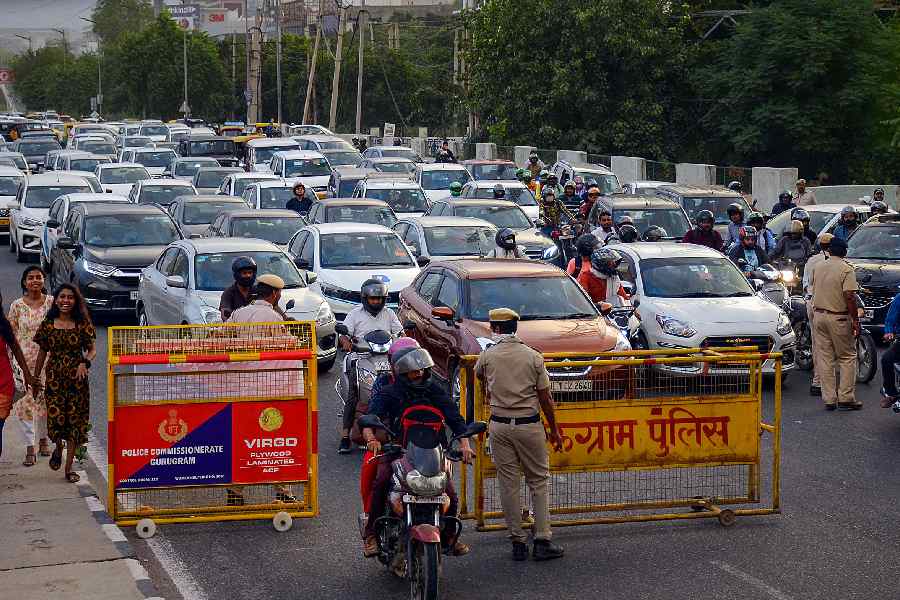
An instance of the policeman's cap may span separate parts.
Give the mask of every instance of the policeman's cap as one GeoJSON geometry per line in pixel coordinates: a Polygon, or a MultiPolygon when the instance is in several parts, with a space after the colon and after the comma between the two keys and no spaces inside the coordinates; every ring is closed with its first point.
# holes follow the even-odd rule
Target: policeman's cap
{"type": "Polygon", "coordinates": [[[520,318],[519,314],[509,308],[504,308],[491,309],[489,312],[489,318],[490,322],[498,322],[518,321],[520,318]]]}
{"type": "Polygon", "coordinates": [[[831,244],[834,238],[833,234],[829,233],[823,233],[818,236],[818,243],[821,245],[827,245],[831,244]]]}
{"type": "Polygon", "coordinates": [[[267,273],[260,276],[256,278],[256,283],[266,285],[274,289],[280,290],[284,288],[285,284],[284,280],[280,277],[273,274],[267,273]]]}

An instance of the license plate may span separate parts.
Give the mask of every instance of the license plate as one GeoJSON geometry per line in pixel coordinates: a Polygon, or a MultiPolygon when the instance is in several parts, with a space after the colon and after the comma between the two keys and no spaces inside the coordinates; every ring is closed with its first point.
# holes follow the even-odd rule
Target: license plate
{"type": "Polygon", "coordinates": [[[9,226],[9,219],[7,218],[0,218],[0,226],[9,226]]]}
{"type": "Polygon", "coordinates": [[[139,292],[137,291],[131,291],[130,294],[130,300],[135,301],[137,301],[139,296],[139,292]]]}
{"type": "Polygon", "coordinates": [[[556,392],[588,392],[593,391],[593,381],[589,380],[578,380],[574,381],[551,381],[551,391],[556,392]]]}
{"type": "Polygon", "coordinates": [[[437,504],[443,504],[449,500],[447,495],[420,497],[407,494],[403,496],[403,503],[414,503],[437,504]]]}
{"type": "Polygon", "coordinates": [[[873,320],[874,316],[874,309],[864,309],[863,319],[867,321],[873,320]]]}

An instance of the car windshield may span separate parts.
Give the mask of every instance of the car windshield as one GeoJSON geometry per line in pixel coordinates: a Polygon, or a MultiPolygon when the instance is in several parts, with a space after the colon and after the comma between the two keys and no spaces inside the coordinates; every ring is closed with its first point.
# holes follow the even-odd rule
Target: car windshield
{"type": "Polygon", "coordinates": [[[5,156],[6,153],[0,153],[0,165],[4,165],[13,166],[22,170],[26,169],[27,167],[26,163],[23,157],[18,155],[11,155],[5,156]]]}
{"type": "Polygon", "coordinates": [[[428,253],[432,256],[449,256],[482,255],[494,248],[495,244],[494,237],[496,232],[493,228],[474,226],[453,226],[441,227],[425,227],[424,232],[428,253]]]}
{"type": "Polygon", "coordinates": [[[190,142],[190,152],[192,155],[215,154],[221,155],[225,154],[230,155],[234,155],[234,142],[230,140],[200,140],[190,142]]]}
{"type": "Polygon", "coordinates": [[[70,159],[69,166],[70,170],[88,171],[89,172],[94,170],[98,164],[105,164],[110,162],[109,159],[86,158],[84,159],[70,159]]]}
{"type": "Polygon", "coordinates": [[[400,157],[409,159],[415,162],[421,159],[413,150],[409,149],[404,149],[398,148],[396,149],[383,149],[381,152],[382,156],[387,157],[400,157]]]}
{"type": "Polygon", "coordinates": [[[665,230],[667,238],[682,238],[691,226],[680,208],[642,209],[613,209],[613,218],[616,223],[624,216],[629,216],[633,221],[635,227],[641,235],[652,226],[660,227],[665,230]]]}
{"type": "Polygon", "coordinates": [[[24,178],[15,176],[0,176],[0,196],[15,196],[18,192],[19,186],[24,182],[24,178]]]}
{"type": "Polygon", "coordinates": [[[145,186],[141,189],[138,203],[143,204],[150,204],[155,203],[166,206],[172,203],[176,197],[183,195],[195,195],[190,187],[186,186],[157,184],[145,186]]]}
{"type": "Polygon", "coordinates": [[[129,125],[124,127],[124,133],[127,135],[136,135],[138,134],[140,130],[140,126],[138,125],[129,125]]]}
{"type": "Polygon", "coordinates": [[[95,140],[90,140],[79,143],[78,149],[87,152],[98,154],[106,154],[113,155],[117,153],[117,149],[114,143],[95,140]]]}
{"type": "Polygon", "coordinates": [[[53,150],[58,150],[62,148],[56,141],[50,140],[37,140],[33,141],[29,140],[20,142],[17,147],[17,151],[27,156],[40,155],[44,155],[53,150]]]}
{"type": "MultiPolygon", "coordinates": [[[[810,230],[817,235],[827,223],[834,217],[836,213],[827,211],[817,210],[813,207],[804,207],[810,218],[810,230]]],[[[792,210],[787,210],[780,213],[768,221],[765,225],[777,236],[781,236],[790,225],[792,210]]]]}
{"type": "Polygon", "coordinates": [[[169,133],[169,129],[163,125],[142,125],[139,130],[140,135],[151,136],[165,136],[169,133]]]}
{"type": "Polygon", "coordinates": [[[126,214],[109,215],[88,217],[85,221],[84,230],[84,239],[86,244],[98,247],[147,246],[164,246],[180,238],[178,231],[171,219],[167,215],[126,214]]]}
{"type": "Polygon", "coordinates": [[[612,194],[618,190],[618,181],[614,174],[600,174],[593,172],[585,172],[575,171],[575,177],[580,176],[586,184],[591,180],[595,181],[602,194],[612,194]]]}
{"type": "Polygon", "coordinates": [[[167,150],[168,151],[148,152],[135,152],[134,157],[134,162],[141,164],[147,167],[165,167],[174,160],[177,156],[173,151],[167,150]]]}
{"type": "Polygon", "coordinates": [[[299,215],[296,217],[245,217],[233,219],[231,223],[231,237],[259,238],[283,245],[288,243],[293,235],[305,225],[305,221],[299,215]]]}
{"type": "Polygon", "coordinates": [[[234,193],[231,195],[241,196],[246,188],[250,185],[263,181],[271,181],[272,177],[261,177],[257,178],[253,177],[249,177],[245,178],[234,178],[234,193]]]}
{"type": "Polygon", "coordinates": [[[752,210],[742,196],[733,196],[731,197],[684,197],[682,200],[682,206],[691,219],[695,219],[698,212],[702,210],[708,210],[714,214],[716,224],[727,224],[729,221],[727,210],[728,206],[735,203],[739,204],[743,209],[745,215],[749,214],[752,210]]]}
{"type": "Polygon", "coordinates": [[[181,160],[175,163],[174,175],[179,176],[189,176],[193,177],[201,167],[214,166],[218,164],[217,162],[204,160],[181,160]]]}
{"type": "Polygon", "coordinates": [[[530,229],[533,225],[521,208],[510,206],[492,206],[484,205],[466,206],[464,205],[455,207],[454,215],[458,217],[477,218],[485,220],[495,225],[498,229],[509,228],[516,230],[530,229]]]}
{"type": "Polygon", "coordinates": [[[196,186],[207,188],[218,188],[227,175],[234,172],[234,170],[226,170],[203,167],[196,172],[196,186]]]}
{"type": "Polygon", "coordinates": [[[470,165],[469,170],[475,180],[516,180],[516,166],[513,164],[482,164],[480,165],[470,165]]]}
{"type": "Polygon", "coordinates": [[[410,267],[415,266],[405,246],[394,233],[344,233],[323,235],[320,240],[321,266],[325,268],[369,269],[373,267],[385,267],[389,266],[404,267],[410,267]]]}
{"type": "MultiPolygon", "coordinates": [[[[531,191],[524,187],[509,187],[505,186],[505,199],[515,202],[520,206],[536,206],[537,204],[534,196],[531,191]]],[[[474,198],[481,199],[494,199],[493,188],[476,188],[474,198]]]]}
{"type": "Polygon", "coordinates": [[[254,153],[256,164],[264,163],[268,163],[272,157],[277,152],[291,151],[299,149],[297,145],[286,145],[282,146],[274,146],[256,147],[254,153]]]}
{"type": "Polygon", "coordinates": [[[346,148],[351,145],[347,142],[342,140],[335,140],[331,141],[324,141],[318,143],[319,148],[324,149],[342,149],[346,148]]]}
{"type": "Polygon", "coordinates": [[[353,205],[347,206],[327,207],[325,222],[353,222],[374,224],[392,227],[398,220],[390,208],[382,206],[368,206],[353,205]]]}
{"type": "Polygon", "coordinates": [[[425,212],[428,207],[427,200],[424,194],[418,189],[376,189],[368,188],[365,193],[365,197],[385,201],[397,213],[420,212],[425,212]]]}
{"type": "Polygon", "coordinates": [[[421,183],[423,189],[430,190],[449,190],[450,185],[454,183],[459,183],[463,185],[472,179],[466,170],[446,169],[448,170],[440,170],[426,171],[422,172],[421,183]]]}
{"type": "Polygon", "coordinates": [[[199,225],[211,223],[215,216],[221,212],[232,210],[244,209],[248,206],[243,202],[239,202],[231,200],[224,200],[220,201],[187,202],[184,204],[183,217],[184,224],[191,225],[199,225]]]}
{"type": "Polygon", "coordinates": [[[153,147],[154,143],[150,138],[146,137],[125,137],[122,143],[123,147],[153,147]]]}
{"type": "Polygon", "coordinates": [[[172,132],[168,135],[170,141],[175,142],[179,142],[189,138],[191,133],[188,131],[178,130],[172,132]]]}
{"type": "Polygon", "coordinates": [[[640,271],[643,282],[644,294],[649,297],[678,298],[725,298],[755,295],[753,290],[746,279],[730,260],[723,257],[672,257],[668,258],[646,259],[640,261],[640,271]]]}
{"type": "Polygon", "coordinates": [[[877,225],[861,227],[849,238],[848,245],[847,258],[886,260],[900,260],[900,225],[877,225]]]}
{"type": "Polygon", "coordinates": [[[379,172],[398,173],[409,174],[415,171],[415,163],[405,160],[399,160],[395,161],[377,162],[372,164],[373,169],[379,172]]]}
{"type": "Polygon", "coordinates": [[[49,208],[52,202],[60,196],[75,193],[92,193],[93,191],[91,187],[86,184],[78,186],[69,185],[51,186],[29,186],[25,193],[24,202],[24,206],[29,208],[44,209],[49,208]]]}
{"type": "Polygon", "coordinates": [[[469,318],[479,321],[487,321],[490,309],[499,306],[508,307],[516,311],[522,320],[555,320],[559,319],[596,318],[597,310],[574,280],[564,276],[554,277],[518,277],[490,279],[477,279],[469,281],[469,318]]]}
{"type": "Polygon", "coordinates": [[[141,180],[150,179],[151,177],[149,173],[145,168],[139,167],[120,167],[116,168],[101,169],[99,174],[101,183],[108,184],[131,184],[141,180]]]}
{"type": "MultiPolygon", "coordinates": [[[[268,187],[259,189],[259,209],[285,209],[288,201],[294,197],[293,190],[289,187],[268,187]]],[[[307,189],[306,196],[312,200],[315,200],[315,196],[311,189],[307,189]]]]}
{"type": "Polygon", "coordinates": [[[355,151],[346,150],[348,151],[335,151],[329,152],[325,155],[328,161],[331,166],[350,165],[356,165],[364,159],[361,154],[355,151]]]}
{"type": "Polygon", "coordinates": [[[326,159],[322,158],[311,158],[307,159],[286,159],[284,162],[284,177],[292,176],[297,177],[326,176],[330,174],[330,168],[326,159]]]}
{"type": "Polygon", "coordinates": [[[237,257],[250,257],[256,262],[259,275],[266,274],[274,274],[282,278],[285,284],[285,288],[296,288],[305,287],[304,280],[290,259],[284,253],[269,251],[244,251],[232,253],[198,254],[194,262],[196,289],[204,291],[221,291],[234,284],[234,277],[230,266],[237,257]]]}

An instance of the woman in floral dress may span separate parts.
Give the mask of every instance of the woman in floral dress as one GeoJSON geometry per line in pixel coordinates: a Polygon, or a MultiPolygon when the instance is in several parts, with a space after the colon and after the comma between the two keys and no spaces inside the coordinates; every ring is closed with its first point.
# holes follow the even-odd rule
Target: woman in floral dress
{"type": "Polygon", "coordinates": [[[70,284],[61,284],[55,293],[53,304],[33,340],[40,348],[36,363],[35,378],[39,378],[46,361],[47,366],[44,396],[46,400],[48,433],[55,446],[49,462],[50,469],[57,470],[61,467],[63,443],[66,447],[65,478],[75,484],[81,478],[71,470],[77,448],[87,443],[90,424],[89,407],[90,396],[88,371],[96,354],[95,343],[95,333],[83,299],[77,288],[70,284]]]}
{"type": "MultiPolygon", "coordinates": [[[[52,297],[46,293],[44,286],[44,273],[40,267],[35,265],[25,268],[20,282],[24,297],[14,300],[10,306],[8,317],[29,367],[33,372],[40,347],[33,340],[39,326],[44,320],[49,309],[52,305],[52,297]]],[[[26,390],[23,396],[14,403],[13,412],[18,418],[21,432],[26,447],[25,466],[32,466],[36,463],[35,442],[39,438],[39,449],[41,456],[51,456],[46,431],[46,406],[42,395],[26,390]]],[[[21,390],[25,389],[23,375],[21,369],[15,368],[17,387],[21,390]]]]}

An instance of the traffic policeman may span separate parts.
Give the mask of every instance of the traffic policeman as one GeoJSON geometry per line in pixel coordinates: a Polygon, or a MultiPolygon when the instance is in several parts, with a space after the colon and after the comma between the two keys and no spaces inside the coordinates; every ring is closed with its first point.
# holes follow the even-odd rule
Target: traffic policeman
{"type": "Polygon", "coordinates": [[[496,467],[502,505],[512,544],[512,559],[518,561],[527,560],[529,551],[521,521],[520,489],[522,472],[531,493],[534,516],[534,535],[533,558],[538,561],[562,557],[564,549],[551,542],[549,506],[549,481],[550,473],[547,434],[541,421],[542,409],[549,426],[549,438],[557,452],[563,447],[550,392],[550,380],[541,354],[523,343],[516,335],[519,315],[509,308],[496,308],[488,313],[495,344],[482,353],[475,366],[475,373],[485,384],[490,403],[491,413],[489,431],[492,458],[496,467]]]}
{"type": "Polygon", "coordinates": [[[831,241],[828,257],[816,267],[811,279],[813,289],[812,299],[815,315],[812,323],[814,360],[815,367],[820,370],[819,375],[822,396],[827,410],[833,410],[838,407],[847,410],[860,410],[863,404],[855,399],[855,388],[857,371],[856,337],[860,331],[855,292],[859,289],[853,267],[844,260],[847,250],[847,242],[835,236],[831,241]]]}

